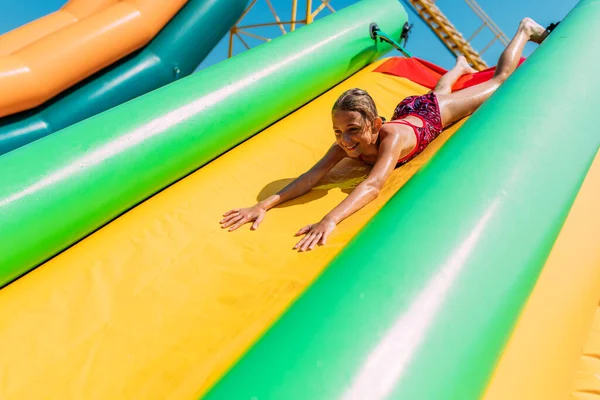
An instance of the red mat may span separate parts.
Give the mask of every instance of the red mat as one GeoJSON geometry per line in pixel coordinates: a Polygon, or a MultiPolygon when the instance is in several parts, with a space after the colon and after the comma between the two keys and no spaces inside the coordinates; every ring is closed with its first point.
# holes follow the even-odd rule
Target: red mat
{"type": "MultiPolygon", "coordinates": [[[[406,78],[428,88],[433,89],[441,76],[447,72],[445,69],[427,61],[417,58],[411,58],[395,57],[389,59],[373,71],[406,78]]],[[[453,90],[458,90],[473,86],[491,79],[496,67],[492,67],[474,74],[463,75],[453,86],[453,90]]],[[[519,66],[525,61],[525,58],[520,58],[519,66]]]]}

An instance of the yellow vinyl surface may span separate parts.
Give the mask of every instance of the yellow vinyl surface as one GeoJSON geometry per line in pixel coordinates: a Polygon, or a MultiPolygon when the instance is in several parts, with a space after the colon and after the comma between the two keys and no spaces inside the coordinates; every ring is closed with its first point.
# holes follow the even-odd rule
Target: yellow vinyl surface
{"type": "Polygon", "coordinates": [[[597,305],[593,319],[591,328],[588,335],[575,371],[573,378],[572,390],[570,400],[600,400],[600,307],[597,305]]]}
{"type": "MultiPolygon", "coordinates": [[[[527,303],[490,383],[483,400],[564,400],[568,397],[573,385],[573,375],[600,297],[600,209],[600,153],[598,153],[588,173],[534,289],[527,303]]],[[[590,363],[596,366],[595,372],[600,373],[599,351],[597,343],[592,351],[593,357],[583,357],[582,366],[576,387],[586,386],[595,378],[595,390],[600,393],[600,380],[589,371],[590,363]]],[[[591,399],[590,393],[578,393],[576,399],[591,399]]],[[[596,321],[596,329],[600,329],[600,321],[596,321]]]]}
{"type": "Polygon", "coordinates": [[[379,62],[362,71],[304,107],[179,182],[151,198],[29,274],[0,291],[0,398],[22,399],[63,398],[108,399],[184,399],[199,396],[224,373],[322,271],[330,261],[389,198],[418,170],[459,126],[446,131],[417,158],[394,172],[377,200],[339,225],[326,246],[301,254],[291,250],[298,239],[292,235],[306,224],[317,222],[346,195],[368,173],[368,167],[351,160],[343,161],[309,194],[268,212],[259,230],[250,232],[248,225],[231,234],[219,228],[222,213],[232,208],[252,205],[260,198],[272,194],[313,165],[334,141],[330,118],[331,105],[343,90],[361,86],[372,94],[382,115],[389,119],[396,104],[407,95],[425,93],[426,89],[402,78],[371,72],[379,62]]]}

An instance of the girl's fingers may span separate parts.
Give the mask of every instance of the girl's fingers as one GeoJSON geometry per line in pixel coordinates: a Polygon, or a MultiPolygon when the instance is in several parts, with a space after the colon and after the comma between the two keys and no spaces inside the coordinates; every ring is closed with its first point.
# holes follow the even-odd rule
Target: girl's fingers
{"type": "Polygon", "coordinates": [[[301,253],[302,252],[306,251],[314,239],[316,235],[315,233],[311,232],[308,236],[307,234],[307,239],[304,243],[300,249],[301,253]]]}
{"type": "Polygon", "coordinates": [[[309,232],[312,227],[312,225],[308,225],[300,229],[295,235],[296,236],[300,236],[309,232]]]}
{"type": "Polygon", "coordinates": [[[321,236],[321,239],[320,239],[318,244],[321,245],[325,245],[326,243],[327,237],[328,235],[329,234],[325,233],[321,236]]]}
{"type": "Polygon", "coordinates": [[[297,248],[299,252],[305,251],[303,249],[303,248],[305,244],[306,244],[310,237],[310,234],[308,234],[298,243],[297,248]]]}
{"type": "Polygon", "coordinates": [[[243,217],[242,216],[238,214],[237,215],[233,215],[228,217],[223,220],[222,224],[222,228],[226,228],[230,226],[234,223],[239,219],[243,217]]]}
{"type": "Polygon", "coordinates": [[[228,216],[222,219],[220,223],[222,224],[226,223],[232,219],[237,217],[241,214],[238,213],[236,214],[231,214],[228,216]]]}
{"type": "Polygon", "coordinates": [[[241,209],[233,209],[231,210],[226,212],[223,216],[225,217],[233,213],[239,213],[241,209]]]}
{"type": "Polygon", "coordinates": [[[222,228],[227,228],[231,226],[244,218],[242,215],[238,215],[236,216],[235,216],[228,221],[222,225],[222,228]]]}
{"type": "Polygon", "coordinates": [[[251,228],[252,230],[256,230],[264,218],[265,213],[261,213],[263,214],[260,214],[252,225],[251,228]]]}
{"type": "Polygon", "coordinates": [[[295,250],[300,248],[308,238],[309,235],[307,235],[301,239],[294,247],[293,249],[295,250]]]}
{"type": "Polygon", "coordinates": [[[302,238],[299,242],[297,242],[295,246],[294,245],[293,250],[295,250],[299,248],[305,239],[306,238],[302,238]]]}
{"type": "Polygon", "coordinates": [[[233,231],[237,229],[241,226],[248,222],[248,219],[243,217],[241,218],[232,226],[229,229],[229,231],[233,231]]]}
{"type": "Polygon", "coordinates": [[[314,238],[308,248],[310,250],[314,249],[314,247],[318,244],[321,239],[323,235],[322,233],[318,233],[314,238]]]}

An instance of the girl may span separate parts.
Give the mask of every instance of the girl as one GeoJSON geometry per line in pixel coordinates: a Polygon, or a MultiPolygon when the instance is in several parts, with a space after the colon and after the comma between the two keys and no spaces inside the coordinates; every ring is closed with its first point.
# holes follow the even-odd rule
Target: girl
{"type": "Polygon", "coordinates": [[[336,141],[321,160],[308,171],[300,176],[279,192],[251,207],[227,211],[220,222],[221,226],[232,231],[249,222],[253,222],[251,230],[257,229],[268,210],[284,202],[302,195],[311,190],[321,178],[346,156],[374,166],[366,179],[355,188],[353,192],[319,222],[300,229],[295,236],[305,235],[294,248],[301,252],[311,250],[317,245],[323,245],[338,223],[366,205],[378,196],[380,190],[394,169],[410,160],[418,154],[449,125],[473,113],[508,77],[516,68],[526,43],[530,41],[540,44],[552,29],[545,29],[529,18],[521,20],[517,33],[501,55],[493,78],[488,81],[451,94],[451,87],[462,75],[475,72],[462,56],[458,57],[455,67],[442,76],[433,91],[421,96],[411,96],[399,103],[390,122],[385,124],[378,115],[374,102],[367,92],[359,89],[351,89],[342,94],[333,106],[332,119],[336,141]]]}

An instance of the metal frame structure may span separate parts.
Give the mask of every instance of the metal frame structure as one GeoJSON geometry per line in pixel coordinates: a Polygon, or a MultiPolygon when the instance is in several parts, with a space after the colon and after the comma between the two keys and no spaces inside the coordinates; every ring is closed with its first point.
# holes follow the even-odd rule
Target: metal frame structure
{"type": "MultiPolygon", "coordinates": [[[[481,56],[486,51],[497,41],[506,46],[509,42],[508,38],[479,5],[476,0],[464,0],[482,22],[482,24],[467,40],[448,19],[436,4],[436,0],[404,0],[412,6],[420,17],[432,30],[444,44],[455,56],[464,55],[468,62],[475,68],[479,70],[487,68],[487,64],[481,56]],[[479,52],[471,44],[474,38],[485,28],[489,29],[493,35],[493,39],[479,52]]],[[[257,28],[271,27],[278,27],[282,34],[294,31],[298,25],[304,25],[312,23],[317,16],[326,9],[331,12],[335,12],[330,0],[291,0],[291,15],[289,19],[282,19],[273,3],[281,4],[282,0],[252,0],[240,19],[229,33],[229,44],[228,57],[232,56],[234,52],[235,37],[247,50],[252,47],[245,38],[253,38],[265,42],[269,41],[273,38],[255,33],[257,28]],[[262,23],[244,24],[243,21],[259,2],[264,2],[271,12],[274,20],[262,23]],[[302,1],[306,4],[301,18],[298,17],[299,11],[299,5],[302,1]],[[318,7],[314,8],[313,2],[319,3],[318,7]]]]}
{"type": "Polygon", "coordinates": [[[498,40],[505,46],[509,44],[509,39],[484,11],[475,0],[465,0],[466,3],[482,21],[482,25],[466,40],[443,13],[435,3],[435,0],[406,0],[415,10],[421,18],[432,30],[450,51],[457,56],[462,54],[473,67],[479,70],[487,68],[487,64],[481,56],[494,43],[498,40]],[[472,40],[486,27],[491,31],[494,37],[480,52],[473,48],[471,44],[472,40]]]}
{"type": "Polygon", "coordinates": [[[248,31],[252,29],[273,26],[279,26],[282,35],[288,33],[287,27],[290,32],[294,31],[298,25],[304,25],[312,23],[321,12],[326,9],[333,13],[336,10],[330,4],[332,0],[320,0],[319,6],[313,10],[313,0],[305,0],[305,11],[303,19],[298,19],[298,0],[292,0],[291,16],[289,20],[282,20],[273,4],[272,0],[253,0],[244,12],[235,26],[230,30],[229,37],[229,47],[228,56],[232,58],[234,46],[234,38],[236,37],[246,49],[250,49],[250,46],[243,36],[251,37],[266,42],[273,39],[248,31]],[[275,21],[262,23],[245,25],[242,24],[244,19],[253,8],[257,5],[259,1],[264,1],[269,8],[275,21]]]}
{"type": "Polygon", "coordinates": [[[465,0],[466,4],[471,8],[482,21],[482,25],[475,31],[467,41],[471,42],[479,32],[486,27],[493,33],[494,37],[478,54],[482,54],[497,40],[499,40],[505,48],[509,43],[509,39],[504,33],[484,11],[475,0],[465,0]]]}

